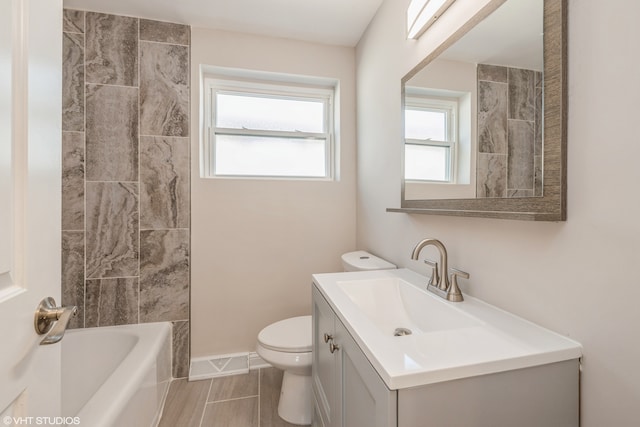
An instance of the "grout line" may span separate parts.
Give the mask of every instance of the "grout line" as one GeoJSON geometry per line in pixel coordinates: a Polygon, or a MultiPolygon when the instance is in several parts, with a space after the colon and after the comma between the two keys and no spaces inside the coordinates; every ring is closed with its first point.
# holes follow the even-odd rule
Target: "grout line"
{"type": "Polygon", "coordinates": [[[223,403],[247,399],[259,398],[259,395],[249,395],[251,396],[246,396],[226,399],[214,401],[209,402],[208,400],[206,403],[207,405],[212,404],[223,403]]]}
{"type": "Polygon", "coordinates": [[[188,136],[181,136],[163,135],[159,135],[143,134],[138,135],[141,137],[154,138],[159,138],[176,139],[180,139],[189,140],[192,139],[188,136]]]}
{"type": "MultiPolygon", "coordinates": [[[[141,241],[141,192],[141,178],[140,151],[140,125],[141,127],[140,112],[141,108],[140,101],[140,83],[141,79],[140,70],[141,66],[140,43],[140,18],[136,19],[138,34],[136,58],[137,60],[137,74],[136,78],[137,82],[137,120],[138,118],[137,129],[138,134],[137,141],[137,170],[138,192],[137,200],[138,220],[138,274],[139,278],[138,283],[138,324],[141,320],[141,284],[142,280],[141,263],[142,254],[141,241]]],[[[171,350],[172,357],[172,361],[176,360],[173,347],[171,350]]],[[[176,324],[172,323],[172,331],[176,324]]],[[[174,368],[172,365],[172,372],[174,368]]]]}
{"type": "Polygon", "coordinates": [[[261,384],[262,370],[260,367],[258,370],[258,422],[258,427],[262,426],[261,425],[261,400],[262,402],[261,384]]]}
{"type": "Polygon", "coordinates": [[[82,93],[83,127],[83,192],[84,190],[83,199],[84,207],[83,218],[83,229],[84,233],[83,240],[83,328],[86,328],[87,315],[88,311],[87,302],[87,225],[87,201],[88,197],[87,190],[87,151],[86,147],[87,133],[87,93],[86,86],[87,72],[86,68],[87,60],[87,23],[86,12],[82,12],[84,32],[83,35],[83,49],[82,54],[83,80],[81,86],[82,93]]]}
{"type": "Polygon", "coordinates": [[[152,40],[140,39],[139,41],[141,42],[158,44],[161,45],[173,46],[182,47],[190,47],[190,45],[188,44],[172,43],[168,42],[164,42],[152,40]]]}
{"type": "Polygon", "coordinates": [[[85,180],[86,183],[114,183],[121,184],[119,183],[126,184],[137,184],[140,182],[138,181],[116,180],[110,180],[112,181],[106,180],[85,180]]]}
{"type": "MultiPolygon", "coordinates": [[[[104,83],[100,83],[88,82],[85,76],[85,85],[105,86],[111,87],[115,87],[131,89],[138,89],[138,86],[133,86],[112,84],[104,83]]],[[[85,66],[86,68],[86,63],[85,66]]]]}
{"type": "Polygon", "coordinates": [[[202,427],[202,425],[204,418],[205,413],[208,402],[209,397],[211,392],[213,381],[213,380],[209,379],[210,383],[208,391],[204,403],[199,425],[198,426],[198,427],[202,427]]]}

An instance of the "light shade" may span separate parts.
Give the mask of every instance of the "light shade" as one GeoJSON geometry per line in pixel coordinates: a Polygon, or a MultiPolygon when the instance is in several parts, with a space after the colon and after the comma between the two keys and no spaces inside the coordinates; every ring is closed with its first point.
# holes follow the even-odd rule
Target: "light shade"
{"type": "Polygon", "coordinates": [[[441,15],[455,0],[412,0],[407,10],[407,37],[414,39],[419,38],[429,26],[433,24],[441,15]]]}

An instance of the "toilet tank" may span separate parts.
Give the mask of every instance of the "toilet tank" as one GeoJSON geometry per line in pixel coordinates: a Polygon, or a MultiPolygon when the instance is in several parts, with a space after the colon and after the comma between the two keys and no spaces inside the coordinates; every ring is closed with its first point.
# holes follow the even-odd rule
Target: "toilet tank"
{"type": "Polygon", "coordinates": [[[365,251],[354,251],[342,255],[342,262],[344,271],[359,271],[374,270],[395,269],[397,266],[365,251]]]}

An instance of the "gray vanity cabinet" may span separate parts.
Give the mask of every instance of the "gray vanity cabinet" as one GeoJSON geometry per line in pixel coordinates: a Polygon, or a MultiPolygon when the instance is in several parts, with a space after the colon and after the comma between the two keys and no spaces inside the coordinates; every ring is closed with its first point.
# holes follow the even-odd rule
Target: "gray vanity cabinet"
{"type": "Polygon", "coordinates": [[[388,389],[359,347],[318,290],[314,286],[313,291],[313,367],[312,377],[314,405],[313,427],[397,427],[397,393],[388,389]],[[324,342],[326,333],[328,340],[324,342]]]}
{"type": "Polygon", "coordinates": [[[484,375],[474,376],[390,391],[321,293],[314,284],[313,291],[313,359],[312,376],[314,407],[314,427],[487,427],[579,427],[579,360],[575,359],[484,375]]]}

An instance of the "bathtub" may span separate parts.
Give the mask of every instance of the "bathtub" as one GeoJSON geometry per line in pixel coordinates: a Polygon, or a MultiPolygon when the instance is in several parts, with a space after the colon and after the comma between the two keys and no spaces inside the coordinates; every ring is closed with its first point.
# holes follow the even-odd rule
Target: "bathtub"
{"type": "Polygon", "coordinates": [[[62,341],[62,414],[66,417],[77,417],[81,426],[90,427],[133,426],[138,427],[155,426],[159,420],[171,377],[171,324],[166,322],[107,327],[79,329],[67,331],[62,341]]]}

